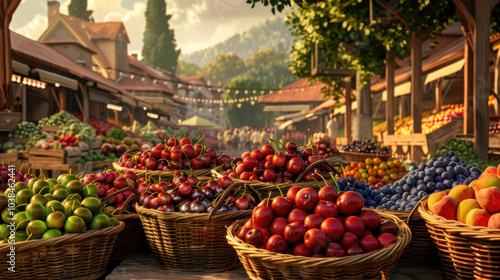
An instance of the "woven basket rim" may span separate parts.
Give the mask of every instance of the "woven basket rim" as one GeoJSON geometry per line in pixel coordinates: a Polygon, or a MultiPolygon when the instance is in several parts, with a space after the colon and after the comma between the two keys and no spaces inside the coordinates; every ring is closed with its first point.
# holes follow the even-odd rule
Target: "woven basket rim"
{"type": "Polygon", "coordinates": [[[10,246],[15,246],[17,250],[25,250],[42,246],[52,246],[70,242],[77,245],[81,241],[90,238],[102,235],[109,235],[116,234],[120,232],[125,228],[125,224],[123,221],[119,221],[119,225],[102,229],[96,230],[92,230],[86,231],[82,233],[74,233],[57,237],[50,238],[44,239],[37,239],[15,243],[15,245],[11,244],[6,244],[0,245],[0,252],[3,249],[10,248],[10,246]]]}
{"type": "Polygon", "coordinates": [[[431,213],[428,207],[427,200],[428,202],[428,197],[425,197],[420,204],[418,210],[422,217],[427,222],[444,229],[449,233],[457,234],[465,238],[470,238],[479,239],[483,241],[500,241],[500,229],[490,229],[485,227],[477,226],[471,226],[460,222],[455,220],[449,220],[431,213]]]}
{"type": "MultiPolygon", "coordinates": [[[[210,174],[210,173],[213,168],[203,168],[203,169],[181,170],[182,169],[170,170],[164,171],[166,170],[148,170],[147,173],[149,176],[173,176],[176,170],[177,171],[185,172],[188,174],[199,174],[197,173],[206,174],[210,174]]],[[[118,171],[131,171],[137,174],[139,174],[146,173],[146,170],[140,169],[122,167],[117,164],[119,163],[113,162],[113,168],[118,171]]]]}
{"type": "Polygon", "coordinates": [[[248,257],[255,257],[262,258],[263,261],[267,261],[285,264],[289,266],[295,265],[300,266],[327,266],[331,267],[352,266],[361,264],[368,261],[374,262],[380,259],[384,260],[386,258],[394,257],[406,247],[410,243],[412,235],[411,231],[407,224],[395,216],[383,213],[379,214],[386,219],[393,220],[398,227],[397,243],[392,246],[367,253],[351,256],[323,258],[315,258],[300,256],[296,256],[272,252],[264,249],[259,249],[243,242],[236,237],[235,227],[244,223],[240,220],[236,221],[228,228],[226,237],[229,244],[238,251],[241,250],[246,250],[248,257]]]}
{"type": "Polygon", "coordinates": [[[169,221],[177,221],[181,220],[184,221],[187,219],[194,221],[217,221],[234,220],[246,216],[254,210],[240,210],[230,211],[219,213],[218,212],[214,213],[210,219],[209,218],[210,213],[193,213],[171,212],[166,212],[155,209],[150,209],[143,206],[136,204],[136,210],[139,215],[143,215],[152,216],[160,220],[169,221]]]}
{"type": "Polygon", "coordinates": [[[392,153],[385,154],[375,153],[364,153],[354,152],[339,150],[340,155],[341,154],[350,155],[369,156],[377,156],[386,157],[390,158],[392,155],[392,153]]]}

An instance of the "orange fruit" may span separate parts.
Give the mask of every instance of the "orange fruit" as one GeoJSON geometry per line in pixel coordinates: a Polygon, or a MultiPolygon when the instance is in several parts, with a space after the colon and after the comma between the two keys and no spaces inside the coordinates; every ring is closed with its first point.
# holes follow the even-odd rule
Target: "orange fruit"
{"type": "Polygon", "coordinates": [[[365,160],[365,164],[368,165],[373,165],[373,159],[372,158],[368,158],[366,159],[365,160]]]}
{"type": "Polygon", "coordinates": [[[365,163],[361,162],[358,163],[358,168],[360,169],[364,169],[366,167],[365,163]]]}
{"type": "Polygon", "coordinates": [[[373,161],[375,165],[380,165],[382,161],[381,160],[380,158],[374,158],[373,161]]]}

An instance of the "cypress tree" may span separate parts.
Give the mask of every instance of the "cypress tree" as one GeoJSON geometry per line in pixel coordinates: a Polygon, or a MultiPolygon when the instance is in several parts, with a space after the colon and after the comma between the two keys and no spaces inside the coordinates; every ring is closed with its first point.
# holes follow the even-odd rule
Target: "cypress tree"
{"type": "Polygon", "coordinates": [[[87,10],[87,0],[71,0],[71,1],[68,7],[68,12],[70,16],[76,17],[82,19],[86,21],[90,21],[91,19],[92,10],[87,10]]]}
{"type": "Polygon", "coordinates": [[[148,0],[145,16],[146,16],[146,28],[144,32],[142,55],[146,63],[159,67],[172,72],[176,70],[177,64],[177,59],[180,53],[180,50],[176,50],[176,45],[174,35],[174,31],[169,28],[169,24],[168,22],[171,16],[166,14],[166,5],[165,0],[148,0]]]}

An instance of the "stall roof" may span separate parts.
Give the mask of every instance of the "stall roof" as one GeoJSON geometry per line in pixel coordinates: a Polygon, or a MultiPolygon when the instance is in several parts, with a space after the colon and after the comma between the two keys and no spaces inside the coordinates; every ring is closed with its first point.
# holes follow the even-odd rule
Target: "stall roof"
{"type": "Polygon", "coordinates": [[[117,83],[126,90],[129,91],[157,91],[166,93],[171,96],[175,93],[167,86],[160,82],[155,83],[150,80],[152,79],[144,79],[144,81],[141,80],[141,78],[137,78],[131,79],[128,77],[124,77],[117,83]]]}
{"type": "MultiPolygon", "coordinates": [[[[452,43],[447,47],[423,60],[422,63],[422,74],[424,75],[437,70],[441,68],[454,63],[463,59],[465,38],[462,37],[452,43]]],[[[411,75],[411,65],[405,65],[395,71],[395,84],[398,85],[410,79],[411,75]]],[[[385,90],[386,85],[385,78],[371,85],[371,91],[376,92],[385,90]]]]}
{"type": "Polygon", "coordinates": [[[320,82],[316,82],[311,85],[311,84],[308,78],[303,78],[270,94],[260,96],[258,102],[267,104],[278,103],[286,103],[309,102],[319,102],[323,101],[323,94],[321,90],[326,85],[320,82]]]}

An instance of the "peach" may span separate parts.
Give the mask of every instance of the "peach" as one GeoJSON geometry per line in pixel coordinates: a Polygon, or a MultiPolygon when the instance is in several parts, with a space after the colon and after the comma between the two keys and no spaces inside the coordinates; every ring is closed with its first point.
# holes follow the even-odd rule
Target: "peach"
{"type": "Polygon", "coordinates": [[[491,216],[488,222],[488,228],[493,229],[500,229],[500,213],[496,213],[492,215],[491,216]]]}
{"type": "Polygon", "coordinates": [[[455,199],[450,196],[446,195],[441,200],[432,205],[432,210],[435,215],[440,216],[446,219],[451,220],[456,220],[456,215],[457,207],[458,203],[455,200],[455,199]]]}
{"type": "Polygon", "coordinates": [[[476,199],[465,199],[458,204],[457,211],[457,221],[464,223],[466,223],[466,219],[469,212],[474,209],[482,209],[476,199]]]}
{"type": "Polygon", "coordinates": [[[427,202],[428,206],[428,208],[432,210],[432,206],[439,201],[445,196],[448,195],[444,192],[435,192],[430,195],[427,202]]]}
{"type": "Polygon", "coordinates": [[[448,194],[448,195],[452,197],[459,203],[464,200],[466,199],[470,199],[474,198],[474,192],[472,188],[471,188],[467,185],[458,185],[453,188],[452,188],[448,194]]]}
{"type": "Polygon", "coordinates": [[[476,226],[480,226],[487,227],[491,214],[487,211],[483,209],[472,209],[468,214],[466,218],[466,223],[467,225],[476,226]]]}
{"type": "Polygon", "coordinates": [[[481,189],[488,188],[493,186],[500,187],[500,178],[495,175],[487,175],[480,179],[479,179],[477,183],[474,187],[475,194],[476,198],[478,193],[481,189]]]}
{"type": "Polygon", "coordinates": [[[487,167],[481,175],[480,178],[488,175],[493,175],[497,176],[498,174],[498,172],[497,167],[489,166],[491,167],[487,167]]]}
{"type": "Polygon", "coordinates": [[[500,211],[500,188],[496,187],[490,187],[483,189],[479,190],[477,197],[478,202],[482,208],[486,210],[491,213],[495,213],[499,211],[500,211]]]}

